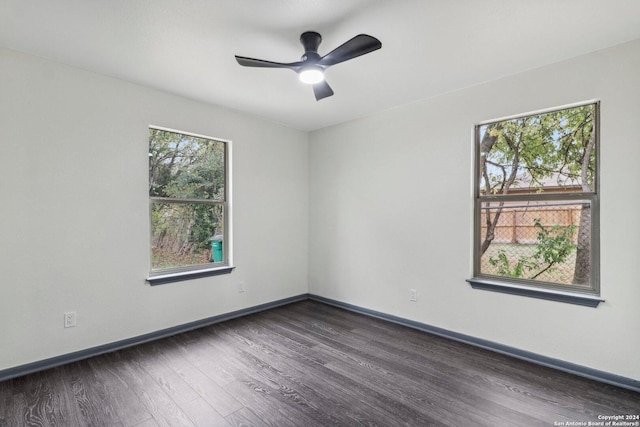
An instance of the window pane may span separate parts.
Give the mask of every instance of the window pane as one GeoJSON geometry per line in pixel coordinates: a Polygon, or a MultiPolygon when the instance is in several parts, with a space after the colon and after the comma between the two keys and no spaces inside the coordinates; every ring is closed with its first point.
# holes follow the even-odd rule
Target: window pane
{"type": "Polygon", "coordinates": [[[153,202],[151,210],[152,238],[152,270],[182,267],[224,261],[224,255],[222,245],[224,230],[224,207],[220,204],[195,204],[165,203],[153,202]]]}
{"type": "Polygon", "coordinates": [[[595,192],[596,144],[595,120],[596,108],[595,104],[582,106],[483,125],[478,127],[479,161],[479,190],[481,195],[549,193],[550,192],[595,192]]]}
{"type": "Polygon", "coordinates": [[[574,201],[512,202],[486,202],[481,204],[480,229],[480,274],[485,275],[511,277],[589,288],[591,267],[591,204],[589,200],[572,200],[574,201]]]}
{"type": "Polygon", "coordinates": [[[202,199],[225,200],[225,146],[223,142],[162,130],[150,128],[149,133],[150,148],[149,153],[149,174],[150,178],[149,195],[153,197],[165,197],[183,199],[202,199]]]}

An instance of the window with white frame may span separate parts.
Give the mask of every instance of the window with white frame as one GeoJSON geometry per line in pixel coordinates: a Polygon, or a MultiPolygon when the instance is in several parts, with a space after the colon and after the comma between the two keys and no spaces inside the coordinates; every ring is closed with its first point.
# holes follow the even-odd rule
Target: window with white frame
{"type": "Polygon", "coordinates": [[[472,284],[487,284],[500,287],[510,293],[515,289],[529,289],[545,291],[530,295],[551,299],[556,295],[576,294],[598,296],[599,292],[598,256],[599,252],[598,225],[599,102],[592,102],[481,123],[475,127],[475,159],[474,278],[469,280],[472,284]]]}
{"type": "Polygon", "coordinates": [[[229,272],[231,268],[229,174],[230,142],[195,134],[156,127],[149,127],[149,189],[151,236],[151,273],[147,281],[153,284],[229,272]]]}

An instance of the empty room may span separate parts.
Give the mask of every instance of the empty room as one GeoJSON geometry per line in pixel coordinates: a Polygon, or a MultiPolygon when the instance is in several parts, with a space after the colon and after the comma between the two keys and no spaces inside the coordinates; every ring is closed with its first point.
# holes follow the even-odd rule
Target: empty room
{"type": "Polygon", "coordinates": [[[331,425],[432,426],[640,426],[640,192],[640,3],[636,0],[153,0],[0,0],[0,426],[320,426],[331,425]]]}

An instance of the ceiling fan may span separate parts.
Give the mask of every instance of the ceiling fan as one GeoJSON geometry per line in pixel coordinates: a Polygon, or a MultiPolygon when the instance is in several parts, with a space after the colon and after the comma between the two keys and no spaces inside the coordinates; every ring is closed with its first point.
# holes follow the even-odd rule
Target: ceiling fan
{"type": "Polygon", "coordinates": [[[381,42],[374,37],[364,34],[357,35],[329,53],[321,57],[316,50],[323,39],[318,32],[308,31],[300,35],[300,41],[305,50],[299,62],[283,63],[239,56],[234,56],[240,65],[249,67],[280,68],[290,69],[298,73],[302,82],[313,85],[314,93],[317,101],[333,95],[333,91],[324,79],[324,71],[329,67],[371,52],[381,48],[381,42]]]}

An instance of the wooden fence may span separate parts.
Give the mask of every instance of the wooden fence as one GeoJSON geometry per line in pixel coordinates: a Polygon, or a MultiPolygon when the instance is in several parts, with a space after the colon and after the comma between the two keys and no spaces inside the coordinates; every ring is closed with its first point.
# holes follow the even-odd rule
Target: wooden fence
{"type": "MultiPolygon", "coordinates": [[[[535,226],[535,220],[538,219],[543,227],[548,228],[557,225],[561,226],[580,225],[580,214],[582,209],[580,205],[562,206],[543,206],[511,208],[506,206],[502,209],[498,223],[495,229],[495,237],[493,242],[500,243],[535,243],[537,239],[539,228],[535,226]]],[[[486,233],[486,210],[483,208],[481,216],[481,236],[483,240],[486,233]]],[[[573,243],[577,243],[577,231],[573,237],[573,243]]],[[[492,218],[496,213],[496,209],[491,209],[492,218]]]]}

